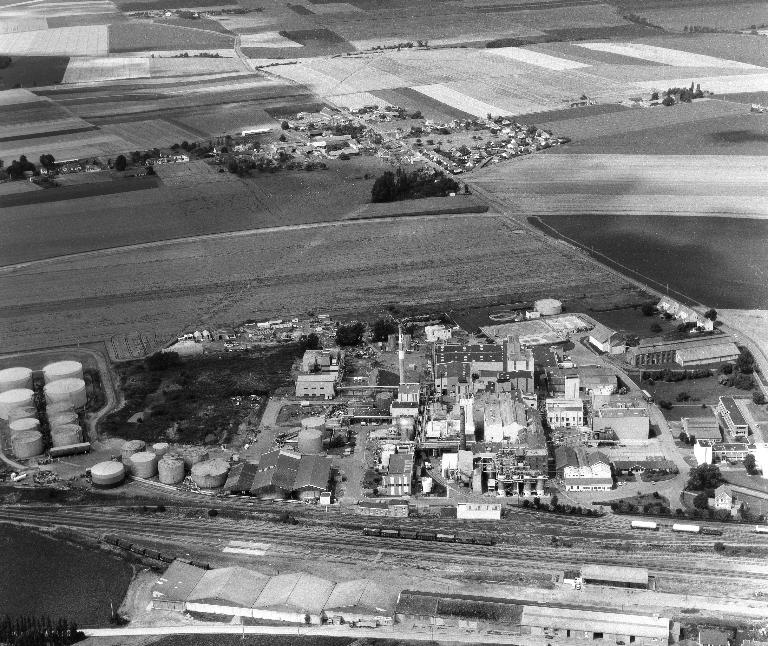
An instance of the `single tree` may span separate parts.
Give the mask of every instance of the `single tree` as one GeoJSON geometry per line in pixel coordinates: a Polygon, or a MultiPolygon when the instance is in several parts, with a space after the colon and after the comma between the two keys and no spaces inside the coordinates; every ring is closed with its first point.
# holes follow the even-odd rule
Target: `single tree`
{"type": "Polygon", "coordinates": [[[125,156],[121,154],[116,157],[114,165],[116,170],[121,171],[125,171],[127,164],[127,160],[125,156]]]}
{"type": "Polygon", "coordinates": [[[713,322],[717,320],[717,312],[714,308],[710,308],[704,315],[705,317],[713,322]]]}
{"type": "Polygon", "coordinates": [[[714,489],[720,485],[724,480],[718,466],[710,464],[703,464],[691,469],[686,487],[686,489],[693,491],[700,491],[710,489],[714,489]]]}
{"type": "Polygon", "coordinates": [[[748,474],[752,475],[756,473],[756,460],[754,454],[748,453],[743,461],[745,469],[748,474]]]}

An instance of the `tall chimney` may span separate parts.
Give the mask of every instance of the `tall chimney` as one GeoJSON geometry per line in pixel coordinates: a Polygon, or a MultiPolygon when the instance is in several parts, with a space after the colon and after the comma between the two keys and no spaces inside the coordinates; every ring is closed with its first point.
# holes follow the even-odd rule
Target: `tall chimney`
{"type": "Polygon", "coordinates": [[[405,384],[405,372],[404,367],[405,353],[403,339],[402,326],[400,325],[398,326],[399,332],[398,348],[399,364],[399,380],[400,385],[405,384]]]}
{"type": "Polygon", "coordinates": [[[466,450],[467,446],[466,441],[466,416],[465,407],[462,405],[460,405],[460,444],[459,446],[460,450],[466,450]]]}

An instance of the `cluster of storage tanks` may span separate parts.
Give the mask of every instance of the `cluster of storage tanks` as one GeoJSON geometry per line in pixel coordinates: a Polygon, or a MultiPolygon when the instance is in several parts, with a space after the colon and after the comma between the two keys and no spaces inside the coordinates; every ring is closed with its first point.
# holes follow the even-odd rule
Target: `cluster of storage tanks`
{"type": "Polygon", "coordinates": [[[148,479],[157,477],[160,483],[168,485],[176,485],[181,483],[189,471],[193,481],[199,488],[210,489],[222,487],[225,483],[229,472],[229,462],[221,459],[209,459],[208,453],[203,447],[181,447],[171,452],[168,443],[156,443],[149,447],[142,440],[130,440],[125,442],[121,450],[121,462],[114,461],[97,464],[91,470],[93,485],[104,487],[120,485],[128,474],[138,478],[148,479]]]}
{"type": "MultiPolygon", "coordinates": [[[[27,459],[43,453],[43,439],[37,414],[33,384],[33,371],[26,367],[14,367],[0,370],[0,419],[4,424],[4,446],[11,449],[17,459],[27,459]]],[[[82,433],[75,410],[86,405],[86,393],[82,363],[75,361],[61,361],[46,365],[43,369],[45,400],[53,447],[78,443],[82,441],[82,433]]]]}

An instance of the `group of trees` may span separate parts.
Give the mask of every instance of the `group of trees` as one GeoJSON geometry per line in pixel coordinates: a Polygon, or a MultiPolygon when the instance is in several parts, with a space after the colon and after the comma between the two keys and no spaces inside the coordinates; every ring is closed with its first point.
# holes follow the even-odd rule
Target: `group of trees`
{"type": "Polygon", "coordinates": [[[459,184],[451,178],[446,177],[443,173],[424,170],[417,170],[408,173],[399,167],[396,172],[387,171],[375,180],[372,190],[371,197],[372,202],[389,202],[408,199],[445,196],[452,192],[458,192],[459,184]]]}
{"type": "Polygon", "coordinates": [[[0,643],[12,646],[68,646],[84,639],[85,635],[78,628],[75,622],[60,619],[54,623],[50,617],[15,617],[5,616],[0,622],[0,643]]]}
{"type": "MultiPolygon", "coordinates": [[[[29,161],[25,155],[21,155],[18,160],[14,160],[4,169],[7,176],[12,180],[17,180],[23,178],[25,172],[36,172],[37,169],[33,163],[29,161]]],[[[0,162],[0,169],[4,168],[2,162],[0,162]]]]}
{"type": "Polygon", "coordinates": [[[363,339],[366,328],[365,323],[358,321],[354,321],[346,324],[342,324],[337,328],[335,337],[336,343],[340,346],[351,346],[358,345],[363,339]]]}
{"type": "Polygon", "coordinates": [[[692,82],[690,88],[682,88],[678,87],[670,88],[664,93],[665,97],[662,101],[662,105],[669,106],[674,105],[676,102],[689,103],[698,98],[702,98],[704,94],[699,85],[692,82]]]}
{"type": "Polygon", "coordinates": [[[690,470],[689,477],[685,488],[690,491],[712,491],[725,481],[718,466],[711,464],[702,464],[690,470]]]}

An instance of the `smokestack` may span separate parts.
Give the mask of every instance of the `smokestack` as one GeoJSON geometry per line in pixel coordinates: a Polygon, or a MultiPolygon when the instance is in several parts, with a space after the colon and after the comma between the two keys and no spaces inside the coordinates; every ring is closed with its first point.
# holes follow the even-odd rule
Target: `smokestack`
{"type": "Polygon", "coordinates": [[[400,385],[405,384],[405,378],[404,363],[405,355],[403,339],[402,326],[400,325],[398,326],[399,332],[398,348],[399,364],[399,380],[400,385]]]}
{"type": "Polygon", "coordinates": [[[460,450],[466,450],[467,447],[466,442],[466,415],[464,405],[460,405],[460,450]]]}

